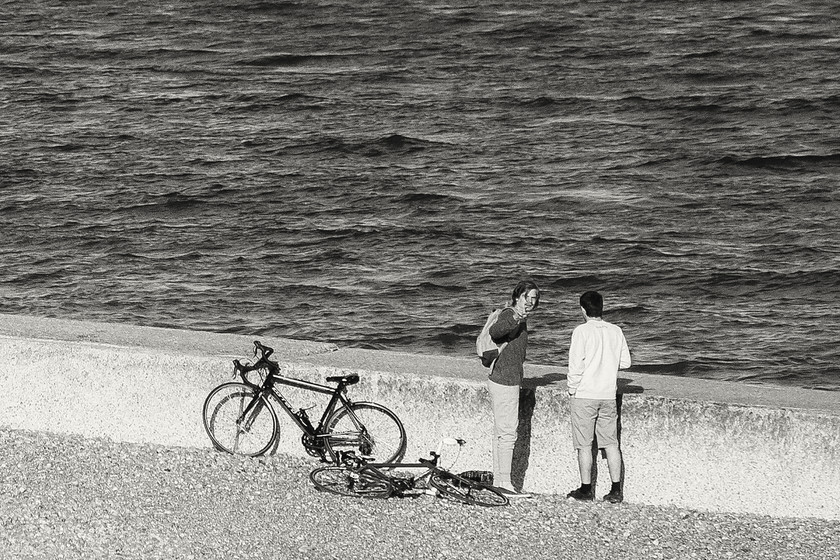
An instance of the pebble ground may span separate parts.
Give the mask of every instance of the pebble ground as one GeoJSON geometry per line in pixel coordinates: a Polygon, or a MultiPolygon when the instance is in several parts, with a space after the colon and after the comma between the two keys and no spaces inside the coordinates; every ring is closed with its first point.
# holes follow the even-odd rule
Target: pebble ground
{"type": "Polygon", "coordinates": [[[319,463],[296,457],[280,456],[258,459],[233,457],[212,450],[141,445],[36,432],[0,429],[0,558],[5,559],[280,559],[639,559],[840,559],[840,522],[733,514],[719,514],[633,504],[577,503],[558,496],[539,496],[500,508],[478,508],[426,497],[416,499],[362,500],[316,492],[307,475],[319,463]]]}

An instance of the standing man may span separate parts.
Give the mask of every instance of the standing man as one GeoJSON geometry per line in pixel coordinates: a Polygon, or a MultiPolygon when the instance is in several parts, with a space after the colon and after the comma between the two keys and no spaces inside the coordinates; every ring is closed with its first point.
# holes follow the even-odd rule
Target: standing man
{"type": "Polygon", "coordinates": [[[594,494],[591,481],[593,458],[592,448],[593,436],[597,436],[597,446],[605,450],[612,486],[604,500],[613,503],[620,503],[623,499],[621,484],[622,458],[617,435],[617,406],[616,399],[618,370],[630,367],[631,359],[627,343],[621,328],[602,319],[603,298],[597,291],[586,291],[580,298],[580,305],[586,322],[578,326],[573,331],[569,353],[568,378],[567,382],[570,399],[570,408],[573,442],[577,455],[581,481],[581,487],[568,493],[567,497],[579,500],[594,500],[594,494]]]}

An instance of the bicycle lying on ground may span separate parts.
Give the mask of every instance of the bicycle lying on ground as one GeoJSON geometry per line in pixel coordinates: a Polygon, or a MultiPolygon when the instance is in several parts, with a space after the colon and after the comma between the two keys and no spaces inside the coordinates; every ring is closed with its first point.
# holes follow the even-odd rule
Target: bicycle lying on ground
{"type": "Polygon", "coordinates": [[[417,463],[373,462],[352,452],[343,452],[340,457],[340,464],[317,468],[310,473],[310,479],[317,489],[345,496],[372,498],[415,497],[429,494],[439,496],[468,504],[488,507],[508,505],[509,499],[500,490],[488,484],[455,474],[438,465],[443,445],[458,445],[459,451],[465,442],[459,439],[447,438],[442,440],[437,450],[430,453],[431,459],[420,458],[417,463]],[[423,469],[422,473],[416,476],[395,469],[423,469]]]}
{"type": "Polygon", "coordinates": [[[269,359],[274,349],[255,341],[254,356],[259,358],[252,364],[243,364],[234,359],[234,377],[239,376],[242,382],[226,382],[212,390],[206,399],[203,408],[203,422],[208,435],[216,448],[229,453],[251,456],[263,455],[278,441],[279,419],[272,402],[278,403],[302,433],[301,441],[307,453],[324,461],[337,462],[340,452],[352,450],[364,456],[374,456],[388,462],[396,462],[402,459],[406,448],[406,433],[401,421],[391,410],[377,403],[365,402],[352,402],[346,395],[347,387],[360,381],[358,375],[326,377],[326,382],[337,384],[333,387],[281,375],[279,363],[269,359]],[[282,385],[331,396],[317,425],[313,425],[304,407],[294,412],[290,403],[277,389],[282,385]],[[249,380],[249,375],[255,371],[261,381],[257,384],[249,380]]]}

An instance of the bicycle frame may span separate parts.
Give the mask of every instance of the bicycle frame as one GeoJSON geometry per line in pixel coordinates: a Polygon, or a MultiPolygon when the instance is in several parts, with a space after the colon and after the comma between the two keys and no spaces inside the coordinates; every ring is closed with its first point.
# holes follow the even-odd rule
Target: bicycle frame
{"type": "Polygon", "coordinates": [[[427,469],[423,473],[413,477],[414,482],[427,478],[436,472],[447,473],[448,470],[438,465],[441,455],[443,444],[458,445],[460,455],[460,449],[465,443],[462,439],[446,438],[439,443],[437,450],[430,453],[431,459],[420,458],[416,463],[405,463],[385,462],[381,463],[367,462],[362,458],[358,458],[352,452],[345,455],[339,459],[346,467],[360,475],[366,473],[393,484],[395,477],[384,472],[384,470],[403,469],[427,469]]]}
{"type": "Polygon", "coordinates": [[[324,438],[327,434],[323,433],[326,421],[333,413],[338,403],[347,410],[350,417],[356,426],[361,425],[350,407],[351,401],[345,394],[346,385],[342,383],[333,387],[298,379],[286,377],[274,373],[268,375],[265,382],[259,389],[261,395],[268,394],[274,397],[281,407],[298,427],[306,434],[314,438],[324,438]],[[286,398],[274,388],[275,383],[327,395],[332,395],[319,420],[317,426],[313,426],[307,415],[305,415],[305,409],[301,409],[296,413],[286,398]]]}

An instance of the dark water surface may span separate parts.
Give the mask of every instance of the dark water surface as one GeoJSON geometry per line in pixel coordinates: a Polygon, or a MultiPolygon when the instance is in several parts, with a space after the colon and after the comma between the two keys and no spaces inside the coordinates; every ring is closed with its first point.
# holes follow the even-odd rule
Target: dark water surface
{"type": "Polygon", "coordinates": [[[610,320],[624,327],[639,371],[840,390],[840,91],[837,86],[840,12],[833,1],[674,1],[392,2],[270,1],[74,2],[0,1],[0,257],[0,302],[4,312],[324,340],[344,345],[467,356],[485,316],[523,276],[535,279],[544,291],[541,309],[531,320],[530,361],[565,365],[570,330],[579,322],[577,296],[589,288],[604,292],[610,320]]]}

